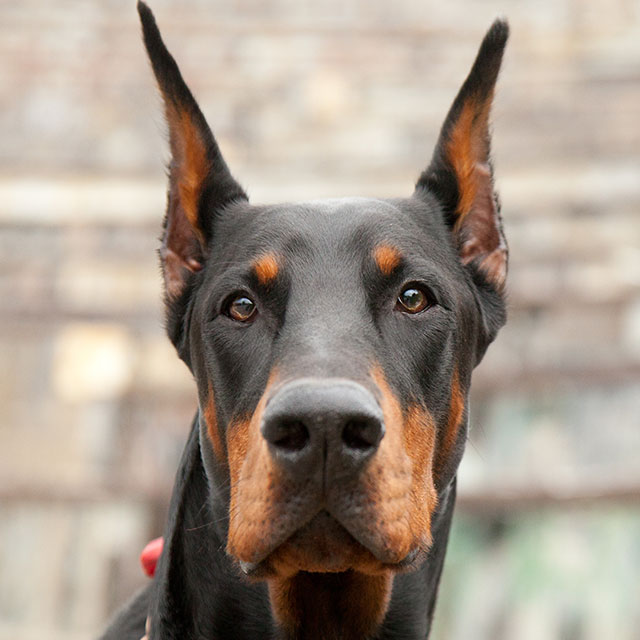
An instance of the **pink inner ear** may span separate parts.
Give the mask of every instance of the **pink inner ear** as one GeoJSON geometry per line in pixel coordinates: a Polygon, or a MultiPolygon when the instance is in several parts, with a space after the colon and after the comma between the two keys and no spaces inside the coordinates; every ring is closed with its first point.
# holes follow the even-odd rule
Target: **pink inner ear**
{"type": "Polygon", "coordinates": [[[163,247],[161,254],[162,259],[166,293],[171,298],[175,298],[179,296],[185,284],[186,275],[185,271],[196,272],[202,269],[202,264],[193,258],[184,258],[179,255],[169,248],[163,247]]]}
{"type": "Polygon", "coordinates": [[[201,242],[202,233],[194,229],[182,205],[180,190],[175,182],[176,178],[174,174],[178,173],[173,166],[170,178],[170,188],[165,231],[160,254],[162,262],[166,293],[171,299],[179,296],[183,288],[189,272],[198,272],[202,267],[202,258],[203,248],[201,242]]]}
{"type": "Polygon", "coordinates": [[[471,174],[466,177],[474,182],[473,188],[474,198],[468,211],[460,213],[454,229],[459,239],[459,249],[462,263],[467,264],[475,260],[479,262],[478,266],[500,291],[503,287],[506,279],[507,263],[507,249],[505,240],[500,228],[499,215],[493,189],[493,182],[489,166],[486,162],[475,162],[471,174]]]}
{"type": "Polygon", "coordinates": [[[468,97],[450,131],[446,148],[447,158],[455,175],[459,193],[455,224],[453,230],[457,237],[461,259],[464,265],[476,260],[489,280],[500,290],[505,285],[507,256],[506,245],[501,231],[499,213],[493,189],[493,181],[489,159],[489,143],[488,122],[492,96],[492,92],[481,100],[472,95],[468,97]]]}
{"type": "Polygon", "coordinates": [[[202,264],[198,261],[195,259],[191,257],[187,258],[185,265],[186,264],[187,268],[191,270],[192,272],[196,272],[202,269],[202,264]]]}
{"type": "Polygon", "coordinates": [[[168,101],[166,112],[169,127],[172,152],[173,156],[170,173],[170,186],[165,235],[163,241],[162,257],[166,291],[169,297],[173,298],[178,296],[182,290],[189,272],[196,272],[202,268],[202,256],[204,248],[204,235],[199,227],[198,210],[202,186],[208,175],[210,168],[201,134],[189,113],[185,110],[180,110],[168,101]]]}
{"type": "Polygon", "coordinates": [[[189,272],[195,272],[201,269],[205,241],[203,232],[199,225],[199,206],[203,185],[209,174],[210,166],[202,134],[192,116],[186,108],[180,108],[167,99],[166,104],[166,116],[169,128],[172,159],[169,177],[169,192],[165,231],[161,253],[167,295],[171,298],[178,297],[184,286],[189,272]]]}

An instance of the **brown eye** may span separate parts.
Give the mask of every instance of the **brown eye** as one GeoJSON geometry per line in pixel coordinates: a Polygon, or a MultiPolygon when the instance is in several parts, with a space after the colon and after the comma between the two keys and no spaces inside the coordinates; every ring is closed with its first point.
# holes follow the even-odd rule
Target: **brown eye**
{"type": "Polygon", "coordinates": [[[409,285],[402,291],[398,297],[396,307],[397,309],[406,313],[415,314],[421,312],[434,304],[432,296],[418,285],[409,285]]]}
{"type": "Polygon", "coordinates": [[[233,320],[240,322],[247,322],[253,319],[257,312],[256,304],[246,295],[238,295],[231,298],[225,306],[224,313],[233,320]]]}

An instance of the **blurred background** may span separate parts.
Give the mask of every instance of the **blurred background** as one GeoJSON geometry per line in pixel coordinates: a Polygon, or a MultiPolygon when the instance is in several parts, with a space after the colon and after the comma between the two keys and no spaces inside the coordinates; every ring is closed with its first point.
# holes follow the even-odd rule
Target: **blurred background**
{"type": "MultiPolygon", "coordinates": [[[[150,0],[166,39],[215,132],[228,162],[255,202],[347,195],[396,196],[411,193],[414,180],[428,161],[440,124],[494,16],[507,15],[513,28],[494,109],[494,156],[511,256],[509,322],[475,375],[471,439],[460,471],[461,493],[436,616],[435,640],[636,640],[640,638],[640,5],[637,0],[440,1],[426,0],[150,0]]],[[[163,333],[156,245],[164,208],[166,150],[159,102],[143,50],[133,0],[0,1],[0,640],[72,640],[95,636],[112,610],[145,581],[136,559],[145,542],[161,533],[173,476],[195,406],[194,384],[163,333]]]]}

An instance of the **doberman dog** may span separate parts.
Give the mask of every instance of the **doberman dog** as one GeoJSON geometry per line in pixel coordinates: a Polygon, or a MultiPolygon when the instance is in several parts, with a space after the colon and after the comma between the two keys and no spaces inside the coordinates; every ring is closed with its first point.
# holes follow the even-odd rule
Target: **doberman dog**
{"type": "Polygon", "coordinates": [[[140,640],[149,619],[149,639],[415,639],[428,637],[454,507],[457,471],[467,436],[468,396],[471,374],[505,320],[507,253],[490,156],[489,114],[509,27],[498,19],[485,36],[474,63],[445,120],[432,159],[418,179],[412,196],[394,199],[344,198],[264,206],[249,204],[246,193],[231,174],[214,137],[161,36],[149,7],[138,3],[146,49],[163,98],[172,157],[168,173],[168,201],[160,251],[165,289],[167,330],[171,340],[196,380],[200,405],[178,470],[162,552],[154,580],[116,618],[103,638],[140,640]]]}

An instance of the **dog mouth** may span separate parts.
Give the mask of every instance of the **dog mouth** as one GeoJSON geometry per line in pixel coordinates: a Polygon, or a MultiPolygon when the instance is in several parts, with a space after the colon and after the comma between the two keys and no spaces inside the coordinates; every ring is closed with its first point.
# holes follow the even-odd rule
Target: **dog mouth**
{"type": "Polygon", "coordinates": [[[321,510],[305,524],[295,531],[292,535],[257,562],[239,561],[240,567],[244,574],[250,578],[259,579],[274,577],[288,577],[300,572],[319,573],[337,573],[351,570],[370,575],[378,575],[391,571],[396,573],[409,571],[416,566],[423,554],[419,548],[412,549],[404,558],[396,562],[389,562],[384,559],[384,555],[369,548],[362,543],[326,510],[321,510]]]}
{"type": "Polygon", "coordinates": [[[230,426],[229,453],[231,479],[227,552],[238,561],[246,574],[257,577],[293,575],[298,572],[337,573],[351,570],[370,575],[408,570],[431,546],[430,518],[437,502],[431,471],[435,430],[430,414],[416,406],[405,413],[382,378],[376,381],[383,403],[355,383],[305,380],[285,384],[269,401],[271,391],[265,391],[251,419],[230,426]],[[289,447],[288,436],[306,434],[303,444],[289,447]],[[364,428],[377,426],[376,439],[364,428]]]}

